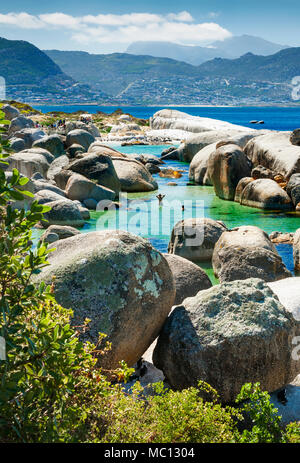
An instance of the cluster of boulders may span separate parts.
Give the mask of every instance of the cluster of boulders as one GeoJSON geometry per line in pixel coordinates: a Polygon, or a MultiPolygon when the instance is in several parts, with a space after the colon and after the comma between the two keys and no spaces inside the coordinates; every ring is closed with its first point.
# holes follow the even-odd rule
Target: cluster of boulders
{"type": "MultiPolygon", "coordinates": [[[[120,191],[137,192],[153,191],[158,187],[150,173],[159,170],[161,162],[155,157],[143,155],[129,157],[103,144],[89,124],[66,125],[66,134],[43,134],[32,126],[33,122],[6,107],[6,117],[11,120],[8,138],[23,148],[9,157],[5,174],[9,180],[13,167],[31,179],[25,188],[31,191],[38,202],[50,206],[42,226],[46,228],[40,240],[55,244],[55,251],[49,254],[49,264],[32,280],[52,284],[57,301],[65,307],[74,310],[73,325],[82,326],[87,318],[91,321],[81,335],[83,339],[98,343],[99,333],[104,333],[111,346],[110,350],[99,348],[99,365],[108,370],[116,368],[123,359],[130,367],[137,363],[156,339],[152,362],[160,371],[174,390],[196,385],[202,379],[218,390],[222,403],[232,402],[245,382],[260,382],[262,388],[271,392],[284,387],[300,373],[300,357],[293,354],[296,340],[300,335],[300,280],[292,276],[285,266],[272,241],[281,237],[275,233],[271,237],[255,226],[244,226],[229,230],[223,222],[210,219],[187,219],[176,224],[173,230],[167,254],[162,254],[146,240],[123,231],[105,231],[82,233],[78,230],[89,217],[89,209],[95,209],[101,200],[113,205],[120,191]],[[197,263],[210,261],[220,284],[213,286],[205,271],[197,263]]],[[[191,168],[199,180],[213,183],[217,194],[224,199],[233,200],[238,197],[244,205],[246,194],[254,204],[281,205],[292,204],[298,193],[297,144],[292,144],[287,157],[266,147],[269,139],[242,132],[224,139],[207,131],[196,135],[198,143],[206,138],[200,152],[190,143],[196,161],[191,168]],[[267,196],[272,189],[272,202],[267,196]],[[204,160],[200,156],[201,151],[205,151],[204,160]]],[[[293,236],[295,270],[300,270],[300,229],[293,236]]],[[[194,128],[195,121],[183,121],[194,128]]],[[[188,153],[182,146],[181,153],[188,153]]],[[[172,155],[173,149],[166,156],[172,155]]]]}
{"type": "MultiPolygon", "coordinates": [[[[262,230],[255,226],[243,226],[228,230],[224,223],[207,218],[193,218],[180,221],[173,228],[168,248],[169,253],[189,260],[195,263],[206,262],[211,262],[216,277],[222,282],[247,279],[251,276],[256,276],[267,282],[275,281],[293,276],[284,264],[275,246],[269,236],[262,230]]],[[[300,228],[293,236],[295,270],[300,270],[300,228]]],[[[274,232],[273,237],[278,236],[274,232]]]]}
{"type": "Polygon", "coordinates": [[[263,133],[259,132],[241,133],[208,131],[191,137],[178,148],[162,156],[162,159],[174,158],[190,162],[189,179],[198,185],[213,185],[216,194],[219,198],[238,202],[242,205],[269,210],[300,211],[300,148],[296,132],[271,132],[263,133]]]}
{"type": "MultiPolygon", "coordinates": [[[[136,364],[156,338],[157,342],[153,355],[154,366],[163,371],[163,375],[146,362],[142,364],[149,374],[149,382],[153,382],[153,373],[158,380],[164,377],[172,388],[179,389],[197,385],[200,380],[207,382],[217,389],[223,402],[232,402],[245,382],[260,382],[263,389],[273,391],[283,387],[293,380],[300,371],[300,361],[292,355],[293,341],[300,333],[299,279],[291,278],[270,284],[258,278],[228,280],[213,288],[209,279],[201,268],[182,257],[172,254],[163,255],[143,239],[122,231],[108,231],[72,234],[72,230],[53,227],[46,232],[49,239],[51,234],[64,233],[64,239],[60,240],[49,258],[50,265],[44,268],[34,281],[51,283],[55,275],[54,291],[58,302],[74,311],[73,323],[77,326],[82,324],[87,317],[91,320],[88,329],[82,334],[82,338],[97,343],[99,332],[106,334],[105,341],[111,342],[111,348],[98,358],[99,365],[108,370],[117,367],[121,360],[125,360],[130,367],[136,364]],[[280,285],[281,281],[289,283],[280,285]]],[[[260,247],[269,255],[273,248],[265,235],[255,230],[260,247]]],[[[251,239],[239,236],[239,245],[251,239]]]]}
{"type": "MultiPolygon", "coordinates": [[[[47,221],[40,224],[45,227],[53,225],[61,226],[82,227],[90,217],[89,210],[94,210],[98,207],[107,207],[117,201],[120,192],[146,192],[156,190],[157,184],[151,174],[159,172],[159,165],[163,163],[157,157],[148,155],[127,156],[103,144],[102,140],[98,136],[100,131],[91,123],[84,123],[80,121],[73,121],[67,122],[64,129],[59,128],[57,133],[47,135],[39,128],[34,128],[34,121],[20,114],[18,110],[6,104],[3,108],[6,118],[11,121],[8,130],[8,138],[14,153],[7,158],[6,175],[11,175],[12,168],[17,168],[22,175],[26,176],[31,180],[25,187],[34,194],[36,200],[40,203],[51,207],[50,211],[44,214],[47,221]]],[[[27,199],[25,203],[15,203],[15,207],[29,206],[27,199]]]]}

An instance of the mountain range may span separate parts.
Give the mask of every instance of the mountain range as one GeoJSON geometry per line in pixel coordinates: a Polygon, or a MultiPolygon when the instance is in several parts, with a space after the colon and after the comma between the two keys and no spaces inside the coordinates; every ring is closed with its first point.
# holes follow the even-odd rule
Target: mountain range
{"type": "Polygon", "coordinates": [[[101,90],[107,94],[115,103],[139,104],[239,104],[284,103],[291,102],[291,81],[293,77],[300,75],[300,47],[298,48],[288,48],[269,56],[260,56],[248,53],[237,59],[230,59],[216,58],[197,66],[167,58],[117,53],[105,55],[95,55],[83,52],[46,51],[49,57],[67,74],[76,80],[92,86],[94,92],[101,90]]]}
{"type": "Polygon", "coordinates": [[[228,38],[223,41],[217,41],[205,47],[181,45],[176,43],[155,41],[140,41],[132,43],[125,52],[136,55],[148,55],[156,57],[166,57],[196,65],[215,58],[227,58],[232,59],[237,58],[249,52],[259,55],[267,56],[275,53],[283,49],[288,48],[288,46],[280,45],[255,36],[245,35],[240,36],[235,36],[228,38]]]}
{"type": "Polygon", "coordinates": [[[100,55],[77,51],[62,51],[54,50],[42,51],[28,42],[0,39],[0,73],[6,80],[9,98],[29,102],[75,103],[96,102],[100,104],[129,105],[163,105],[200,104],[225,105],[295,104],[291,97],[293,77],[300,76],[300,48],[288,48],[271,55],[265,56],[248,53],[236,59],[215,58],[196,66],[183,61],[173,59],[123,53],[104,54],[100,55]]]}

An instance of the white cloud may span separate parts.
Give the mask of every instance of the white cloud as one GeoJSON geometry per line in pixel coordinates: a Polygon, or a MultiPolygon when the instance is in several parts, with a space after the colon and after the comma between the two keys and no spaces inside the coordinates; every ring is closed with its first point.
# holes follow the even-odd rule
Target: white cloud
{"type": "Polygon", "coordinates": [[[92,16],[93,15],[84,16],[82,19],[83,22],[97,25],[97,24],[101,25],[110,26],[119,26],[135,24],[144,25],[150,23],[158,23],[162,21],[163,17],[159,15],[152,14],[146,13],[130,13],[132,14],[116,15],[111,14],[92,16]]]}
{"type": "Polygon", "coordinates": [[[215,22],[197,23],[187,10],[177,13],[171,13],[164,15],[160,15],[148,13],[132,13],[120,15],[110,14],[89,15],[77,17],[59,12],[34,16],[26,13],[16,13],[0,14],[0,23],[9,26],[31,29],[61,30],[69,32],[71,39],[81,44],[108,43],[116,43],[128,44],[134,41],[166,41],[193,45],[210,43],[216,40],[223,40],[231,36],[230,32],[215,22]]]}
{"type": "Polygon", "coordinates": [[[183,11],[177,14],[171,13],[167,15],[167,19],[177,21],[190,22],[194,21],[194,19],[189,12],[185,11],[183,11]]]}
{"type": "Polygon", "coordinates": [[[44,26],[43,22],[37,17],[35,16],[30,15],[24,12],[22,13],[16,13],[0,14],[0,24],[15,26],[26,29],[34,29],[43,28],[44,26]]]}
{"type": "Polygon", "coordinates": [[[60,28],[60,27],[71,28],[71,29],[76,28],[81,24],[81,19],[62,13],[54,13],[50,14],[43,14],[39,16],[39,19],[43,22],[44,26],[44,27],[48,25],[60,28]]]}
{"type": "Polygon", "coordinates": [[[149,23],[142,26],[138,25],[130,25],[118,27],[118,29],[112,28],[97,28],[93,27],[86,29],[72,35],[73,40],[78,42],[87,44],[91,42],[106,43],[130,43],[134,41],[166,41],[184,44],[204,44],[212,42],[216,40],[223,40],[231,36],[231,33],[217,24],[213,23],[193,24],[189,24],[181,22],[170,22],[166,21],[159,23],[149,23]]]}

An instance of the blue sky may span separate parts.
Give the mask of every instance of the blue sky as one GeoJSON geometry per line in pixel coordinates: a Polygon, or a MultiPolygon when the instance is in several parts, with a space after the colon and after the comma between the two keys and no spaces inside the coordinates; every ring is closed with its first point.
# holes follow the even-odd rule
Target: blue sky
{"type": "Polygon", "coordinates": [[[82,0],[41,2],[34,0],[12,0],[0,7],[0,36],[12,39],[28,40],[43,49],[53,49],[82,50],[103,53],[126,50],[129,43],[136,40],[164,40],[191,45],[206,45],[216,40],[223,40],[232,35],[251,34],[279,43],[300,47],[300,30],[299,26],[300,10],[300,0],[290,0],[280,1],[258,0],[247,1],[243,0],[209,0],[163,1],[155,0],[145,3],[135,0],[112,1],[82,0]]]}

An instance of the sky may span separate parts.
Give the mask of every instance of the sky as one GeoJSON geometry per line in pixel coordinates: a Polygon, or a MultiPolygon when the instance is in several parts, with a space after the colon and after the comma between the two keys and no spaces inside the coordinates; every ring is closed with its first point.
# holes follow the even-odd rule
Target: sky
{"type": "Polygon", "coordinates": [[[189,45],[208,45],[216,40],[224,40],[229,37],[245,34],[258,36],[283,45],[300,46],[300,30],[299,26],[300,0],[271,1],[267,0],[199,0],[173,1],[152,0],[146,3],[139,0],[110,0],[73,0],[41,2],[34,0],[10,0],[0,7],[0,37],[17,40],[27,40],[42,49],[79,50],[95,53],[123,52],[133,41],[166,41],[189,45]]]}

